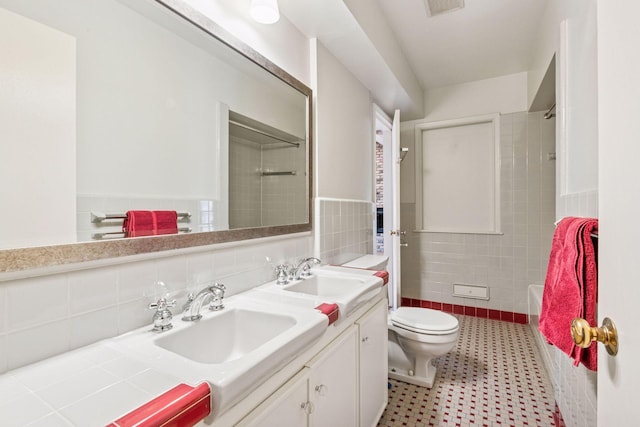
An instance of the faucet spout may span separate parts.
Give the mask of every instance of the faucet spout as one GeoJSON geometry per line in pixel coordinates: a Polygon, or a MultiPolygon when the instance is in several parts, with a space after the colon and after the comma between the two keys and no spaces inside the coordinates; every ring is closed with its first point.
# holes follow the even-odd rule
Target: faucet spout
{"type": "Polygon", "coordinates": [[[321,260],[315,257],[308,257],[301,261],[300,264],[293,269],[291,274],[292,276],[291,280],[298,280],[302,277],[307,277],[311,276],[310,269],[313,264],[317,264],[317,265],[321,264],[321,260]]]}
{"type": "Polygon", "coordinates": [[[219,310],[225,307],[222,302],[226,288],[224,285],[217,283],[213,285],[206,287],[196,294],[191,303],[185,306],[182,319],[184,321],[195,321],[202,318],[201,309],[206,300],[211,299],[212,301],[211,310],[219,310]]]}

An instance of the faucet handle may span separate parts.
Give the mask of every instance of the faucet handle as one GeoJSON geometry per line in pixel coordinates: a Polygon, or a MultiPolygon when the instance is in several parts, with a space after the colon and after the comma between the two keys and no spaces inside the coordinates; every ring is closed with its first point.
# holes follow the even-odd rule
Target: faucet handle
{"type": "Polygon", "coordinates": [[[281,264],[277,266],[276,267],[276,271],[277,277],[276,284],[283,285],[288,283],[289,281],[289,277],[288,279],[290,267],[288,264],[281,264]]]}
{"type": "Polygon", "coordinates": [[[165,297],[159,298],[157,302],[149,304],[148,308],[156,310],[152,319],[154,325],[153,330],[159,332],[168,330],[173,327],[172,322],[173,315],[169,308],[174,307],[176,303],[176,300],[166,301],[168,300],[165,297]]]}
{"type": "Polygon", "coordinates": [[[310,266],[309,264],[305,262],[302,268],[302,272],[300,273],[300,277],[307,278],[312,276],[310,270],[310,266]]]}
{"type": "Polygon", "coordinates": [[[213,298],[210,303],[209,309],[213,311],[217,311],[223,309],[224,305],[223,301],[225,292],[226,290],[226,286],[220,283],[215,283],[211,288],[213,294],[213,298]]]}
{"type": "Polygon", "coordinates": [[[174,299],[170,301],[167,301],[167,299],[163,297],[161,297],[154,303],[150,303],[148,307],[149,309],[153,309],[160,310],[167,309],[175,306],[176,302],[176,300],[174,299]]]}

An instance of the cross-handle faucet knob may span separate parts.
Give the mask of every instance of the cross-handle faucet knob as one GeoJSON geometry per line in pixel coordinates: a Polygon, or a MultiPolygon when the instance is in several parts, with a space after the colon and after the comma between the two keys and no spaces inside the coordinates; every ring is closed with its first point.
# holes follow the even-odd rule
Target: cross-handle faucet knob
{"type": "Polygon", "coordinates": [[[290,265],[286,264],[281,264],[277,266],[276,267],[276,273],[277,277],[276,280],[276,284],[281,285],[287,284],[289,281],[289,271],[291,267],[290,265]]]}
{"type": "Polygon", "coordinates": [[[223,302],[224,296],[226,289],[225,285],[220,283],[215,283],[211,288],[213,293],[213,297],[210,303],[209,309],[215,311],[221,310],[225,307],[223,302]]]}
{"type": "Polygon", "coordinates": [[[157,302],[149,304],[148,308],[156,310],[153,317],[153,331],[160,332],[168,330],[173,327],[172,322],[173,315],[169,308],[174,307],[176,303],[176,300],[166,301],[168,300],[165,297],[159,298],[157,302]]]}

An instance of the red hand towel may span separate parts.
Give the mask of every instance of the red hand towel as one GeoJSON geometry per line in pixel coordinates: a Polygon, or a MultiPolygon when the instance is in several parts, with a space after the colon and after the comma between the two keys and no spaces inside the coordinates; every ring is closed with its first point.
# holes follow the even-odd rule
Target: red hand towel
{"type": "Polygon", "coordinates": [[[155,235],[168,234],[175,234],[178,232],[177,221],[177,211],[151,211],[133,210],[127,212],[123,225],[123,231],[127,237],[134,237],[155,235]]]}
{"type": "Polygon", "coordinates": [[[577,348],[572,339],[570,329],[572,320],[577,317],[583,317],[592,325],[596,325],[597,278],[596,255],[591,233],[597,233],[598,223],[597,219],[568,217],[563,219],[557,226],[553,239],[543,294],[539,330],[548,341],[573,358],[576,366],[581,362],[590,370],[597,370],[597,347],[593,345],[587,349],[577,348]]]}

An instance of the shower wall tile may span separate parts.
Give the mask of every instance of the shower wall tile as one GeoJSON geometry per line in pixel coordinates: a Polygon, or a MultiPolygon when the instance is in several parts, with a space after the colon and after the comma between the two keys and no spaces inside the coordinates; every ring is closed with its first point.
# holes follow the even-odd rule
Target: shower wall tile
{"type": "MultiPolygon", "coordinates": [[[[554,228],[555,196],[555,162],[548,160],[547,153],[555,151],[555,136],[553,123],[542,119],[542,113],[522,113],[501,115],[500,167],[501,187],[500,191],[501,235],[437,233],[408,233],[407,238],[408,247],[402,251],[402,292],[404,297],[517,313],[527,313],[527,286],[532,283],[543,284],[550,243],[554,228]],[[461,283],[488,286],[490,290],[489,302],[452,296],[452,283],[461,283]]],[[[415,204],[403,203],[401,207],[402,229],[415,230],[415,204]]]]}

